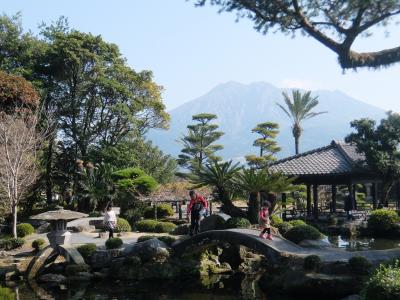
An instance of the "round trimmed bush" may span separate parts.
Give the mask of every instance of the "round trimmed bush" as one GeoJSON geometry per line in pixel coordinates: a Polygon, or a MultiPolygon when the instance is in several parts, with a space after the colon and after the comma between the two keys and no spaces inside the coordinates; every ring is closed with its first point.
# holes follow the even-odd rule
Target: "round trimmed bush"
{"type": "Polygon", "coordinates": [[[327,219],[328,225],[333,226],[339,225],[338,224],[338,218],[334,215],[329,215],[327,219]]]}
{"type": "Polygon", "coordinates": [[[43,249],[45,244],[45,240],[41,238],[37,239],[32,242],[32,248],[33,248],[37,251],[39,251],[43,249]]]}
{"type": "Polygon", "coordinates": [[[35,232],[34,228],[31,224],[27,223],[20,223],[22,224],[18,224],[16,230],[17,228],[17,236],[20,237],[24,237],[34,233],[35,232]]]}
{"type": "Polygon", "coordinates": [[[120,248],[123,244],[123,241],[121,239],[116,237],[117,238],[112,238],[108,239],[105,243],[105,245],[107,249],[116,249],[120,248]]]}
{"type": "Polygon", "coordinates": [[[236,217],[228,219],[225,223],[225,227],[228,228],[250,228],[251,226],[251,224],[248,219],[244,218],[239,218],[236,217]]]}
{"type": "Polygon", "coordinates": [[[349,260],[348,264],[349,264],[350,271],[354,274],[361,275],[365,275],[369,274],[370,268],[371,270],[372,265],[369,261],[369,260],[364,257],[360,256],[355,256],[350,259],[349,260]]]}
{"type": "Polygon", "coordinates": [[[400,263],[398,260],[392,265],[380,265],[368,282],[363,292],[365,300],[395,300],[400,299],[400,263]]]}
{"type": "Polygon", "coordinates": [[[270,218],[271,222],[271,225],[275,227],[277,227],[284,222],[280,217],[276,215],[272,215],[270,218]]]}
{"type": "Polygon", "coordinates": [[[299,225],[301,226],[296,226],[292,228],[285,234],[284,235],[285,238],[295,243],[299,243],[304,240],[316,240],[321,239],[322,235],[315,227],[308,225],[299,225]]]}
{"type": "Polygon", "coordinates": [[[293,226],[288,222],[284,222],[280,224],[277,227],[280,233],[280,234],[285,235],[289,230],[293,228],[293,226]]]}
{"type": "Polygon", "coordinates": [[[319,256],[317,255],[309,255],[311,256],[307,256],[304,260],[303,268],[307,271],[318,271],[322,264],[322,262],[319,256]]]}
{"type": "Polygon", "coordinates": [[[141,208],[132,208],[134,209],[129,209],[124,212],[123,217],[128,221],[131,226],[136,227],[136,223],[141,219],[143,218],[143,209],[141,208]]]}
{"type": "Polygon", "coordinates": [[[289,221],[289,224],[293,226],[294,228],[295,226],[308,225],[302,220],[293,220],[289,221]]]}
{"type": "Polygon", "coordinates": [[[131,232],[132,230],[132,229],[128,221],[122,218],[117,218],[117,225],[115,229],[115,232],[119,233],[122,232],[131,232]]]}
{"type": "Polygon", "coordinates": [[[174,223],[170,222],[159,222],[155,227],[155,232],[160,233],[167,233],[171,232],[177,227],[174,223]]]}
{"type": "Polygon", "coordinates": [[[96,244],[92,243],[87,244],[83,245],[82,245],[77,248],[78,251],[82,256],[86,262],[88,262],[93,254],[97,249],[97,248],[96,244]]]}
{"type": "Polygon", "coordinates": [[[159,222],[155,220],[147,219],[143,220],[142,220],[136,223],[136,228],[137,226],[138,231],[143,232],[155,232],[156,225],[160,223],[159,222]]]}
{"type": "Polygon", "coordinates": [[[398,222],[400,222],[400,219],[398,215],[395,211],[383,209],[379,209],[372,212],[368,220],[368,228],[373,234],[383,236],[390,234],[391,232],[395,227],[398,222]]]}
{"type": "Polygon", "coordinates": [[[10,288],[2,287],[0,285],[0,299],[3,300],[13,300],[15,299],[15,295],[11,289],[10,288]]]}
{"type": "MultiPolygon", "coordinates": [[[[157,218],[163,218],[167,217],[172,216],[174,215],[174,211],[171,205],[167,204],[158,204],[157,207],[157,218]]],[[[155,217],[155,206],[149,206],[145,208],[144,213],[144,217],[148,219],[151,219],[155,217]]]]}

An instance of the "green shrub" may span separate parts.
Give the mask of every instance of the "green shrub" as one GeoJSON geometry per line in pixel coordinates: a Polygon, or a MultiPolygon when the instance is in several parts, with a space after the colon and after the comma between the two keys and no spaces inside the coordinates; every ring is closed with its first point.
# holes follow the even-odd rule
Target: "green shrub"
{"type": "Polygon", "coordinates": [[[31,224],[27,223],[22,223],[17,225],[17,236],[20,237],[24,237],[34,233],[35,232],[34,228],[31,224]]]}
{"type": "Polygon", "coordinates": [[[171,233],[171,234],[176,235],[185,235],[189,233],[189,229],[190,225],[186,224],[184,224],[177,226],[171,233]]]}
{"type": "Polygon", "coordinates": [[[308,225],[299,225],[301,226],[296,226],[292,228],[285,234],[284,235],[285,238],[295,243],[299,243],[304,240],[315,240],[319,239],[323,236],[322,235],[315,227],[308,225]]]}
{"type": "Polygon", "coordinates": [[[277,227],[280,233],[280,234],[284,235],[292,228],[294,227],[288,222],[284,222],[280,224],[277,227]]]}
{"type": "Polygon", "coordinates": [[[88,216],[91,217],[101,217],[102,215],[102,213],[98,211],[94,211],[90,212],[88,216]]]}
{"type": "Polygon", "coordinates": [[[373,234],[378,235],[384,236],[390,234],[390,232],[394,229],[396,224],[400,221],[398,214],[394,211],[383,209],[379,209],[372,212],[368,220],[368,228],[373,234]]]}
{"type": "Polygon", "coordinates": [[[130,178],[128,179],[136,178],[140,176],[145,175],[145,172],[142,170],[138,168],[128,168],[120,170],[119,170],[112,173],[112,177],[115,179],[123,179],[130,178]]]}
{"type": "Polygon", "coordinates": [[[174,223],[170,222],[159,222],[155,227],[155,232],[160,233],[167,233],[171,232],[177,227],[174,223]]]}
{"type": "Polygon", "coordinates": [[[77,248],[78,252],[80,253],[86,262],[89,262],[91,257],[93,254],[97,249],[97,248],[96,244],[92,243],[90,243],[88,244],[82,245],[77,248]]]}
{"type": "Polygon", "coordinates": [[[328,225],[332,226],[336,226],[338,223],[338,218],[334,215],[329,215],[327,219],[327,221],[328,225]]]}
{"type": "MultiPolygon", "coordinates": [[[[174,211],[171,205],[167,204],[158,204],[157,207],[157,218],[163,218],[174,215],[174,211]]],[[[155,207],[153,206],[149,206],[145,208],[144,213],[144,217],[148,219],[153,219],[155,216],[155,207]]]]}
{"type": "Polygon", "coordinates": [[[32,248],[33,248],[37,251],[39,251],[43,249],[45,244],[45,240],[41,238],[37,239],[35,239],[32,243],[32,248]]]}
{"type": "Polygon", "coordinates": [[[128,221],[122,218],[117,218],[117,225],[115,229],[115,232],[119,233],[122,232],[131,232],[132,230],[132,229],[128,221]]]}
{"type": "Polygon", "coordinates": [[[137,226],[138,231],[143,232],[155,232],[156,225],[160,223],[159,222],[155,220],[147,219],[143,220],[142,220],[136,223],[136,228],[137,226]]]}
{"type": "Polygon", "coordinates": [[[234,217],[229,219],[225,222],[225,227],[228,228],[250,228],[251,226],[251,224],[248,219],[244,218],[238,218],[234,217]]]}
{"type": "Polygon", "coordinates": [[[270,219],[271,219],[271,225],[275,227],[277,227],[284,222],[280,217],[276,215],[272,215],[270,219]]]}
{"type": "Polygon", "coordinates": [[[400,299],[400,263],[398,260],[392,265],[380,265],[368,282],[363,292],[365,300],[395,300],[400,299]]]}
{"type": "Polygon", "coordinates": [[[293,220],[289,221],[289,224],[293,226],[294,228],[295,226],[308,225],[302,220],[293,220]]]}
{"type": "Polygon", "coordinates": [[[147,194],[155,190],[158,184],[157,182],[152,176],[148,175],[143,175],[133,180],[133,184],[137,187],[136,188],[139,192],[147,194]]]}
{"type": "Polygon", "coordinates": [[[0,285],[0,299],[3,300],[12,300],[16,299],[15,296],[15,295],[11,289],[10,288],[2,287],[0,285]]]}
{"type": "Polygon", "coordinates": [[[3,249],[9,251],[9,250],[13,250],[19,248],[23,246],[25,242],[22,238],[5,238],[7,239],[0,240],[0,249],[3,249]]]}
{"type": "Polygon", "coordinates": [[[137,242],[141,242],[152,239],[156,238],[161,241],[163,242],[169,246],[170,246],[177,240],[174,237],[170,236],[160,236],[148,235],[144,235],[146,236],[142,236],[137,239],[137,242]]]}
{"type": "Polygon", "coordinates": [[[350,270],[353,274],[361,275],[365,275],[369,274],[370,268],[371,270],[372,265],[369,261],[369,260],[364,257],[360,256],[354,256],[348,262],[350,270]]]}
{"type": "Polygon", "coordinates": [[[120,248],[123,244],[123,241],[119,238],[109,238],[105,243],[106,248],[109,249],[116,249],[120,248]]]}
{"type": "Polygon", "coordinates": [[[307,271],[318,271],[322,264],[322,262],[319,256],[317,255],[309,255],[311,256],[307,256],[304,260],[303,268],[307,271]]]}
{"type": "Polygon", "coordinates": [[[129,209],[124,212],[123,217],[128,221],[131,226],[135,228],[138,221],[143,218],[144,214],[144,209],[140,208],[132,208],[134,209],[129,209]]]}

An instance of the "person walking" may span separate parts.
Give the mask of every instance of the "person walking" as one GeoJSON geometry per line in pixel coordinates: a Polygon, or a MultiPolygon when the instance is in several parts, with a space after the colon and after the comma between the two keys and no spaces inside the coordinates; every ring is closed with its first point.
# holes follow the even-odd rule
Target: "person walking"
{"type": "Polygon", "coordinates": [[[259,213],[259,220],[260,226],[262,230],[259,236],[259,237],[264,238],[271,240],[272,240],[271,229],[270,220],[269,215],[270,217],[269,209],[271,205],[268,201],[264,201],[263,204],[259,213]],[[265,235],[267,232],[267,236],[265,235]]]}
{"type": "Polygon", "coordinates": [[[350,220],[354,220],[354,217],[352,212],[355,208],[356,210],[356,205],[354,197],[350,194],[352,193],[348,193],[346,196],[344,206],[345,210],[347,214],[347,219],[350,220]]]}
{"type": "Polygon", "coordinates": [[[112,204],[108,204],[106,209],[103,222],[105,226],[105,227],[109,232],[109,239],[114,237],[114,232],[116,227],[117,221],[116,215],[115,213],[112,209],[112,204]]]}
{"type": "Polygon", "coordinates": [[[191,199],[187,210],[187,217],[189,220],[189,214],[191,223],[189,233],[191,237],[194,234],[198,234],[200,231],[200,223],[206,214],[207,213],[208,205],[207,201],[205,200],[203,196],[199,195],[193,190],[189,192],[189,194],[191,199]]]}

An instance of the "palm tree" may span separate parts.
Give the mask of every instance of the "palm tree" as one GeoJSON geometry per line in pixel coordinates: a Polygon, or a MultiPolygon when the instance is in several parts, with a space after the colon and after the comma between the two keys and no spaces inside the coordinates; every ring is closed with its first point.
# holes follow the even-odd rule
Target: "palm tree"
{"type": "Polygon", "coordinates": [[[234,187],[234,180],[238,172],[242,169],[239,165],[239,163],[233,164],[233,161],[225,162],[221,162],[213,161],[208,163],[204,166],[193,170],[189,178],[190,182],[195,185],[195,188],[210,186],[214,188],[216,193],[217,199],[222,202],[221,210],[230,215],[236,217],[241,217],[245,216],[245,213],[235,206],[232,202],[234,187]]]}
{"type": "Polygon", "coordinates": [[[316,116],[320,114],[327,113],[325,112],[312,112],[312,109],[316,107],[319,103],[318,96],[314,97],[311,96],[311,91],[308,91],[303,94],[301,94],[300,90],[292,90],[292,100],[286,92],[282,92],[286,106],[285,108],[283,105],[276,103],[288,116],[293,122],[292,131],[293,136],[295,140],[295,150],[296,154],[299,154],[299,141],[302,131],[301,122],[316,116]]]}

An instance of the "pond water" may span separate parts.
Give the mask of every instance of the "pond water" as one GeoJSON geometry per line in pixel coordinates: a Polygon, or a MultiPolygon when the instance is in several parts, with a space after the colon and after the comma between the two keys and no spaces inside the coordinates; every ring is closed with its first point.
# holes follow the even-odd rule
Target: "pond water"
{"type": "MultiPolygon", "coordinates": [[[[76,300],[80,299],[89,300],[125,300],[129,299],[146,300],[160,299],[165,300],[195,300],[210,299],[227,300],[240,299],[287,300],[313,300],[309,297],[305,298],[273,294],[262,292],[258,287],[257,282],[258,276],[252,276],[240,274],[225,276],[219,275],[213,278],[208,278],[206,283],[200,280],[185,278],[171,281],[125,282],[99,282],[86,285],[69,285],[68,287],[63,285],[52,286],[39,286],[33,283],[30,285],[27,283],[10,287],[14,293],[14,297],[4,299],[9,300],[28,300],[45,299],[68,300],[76,300]]],[[[3,299],[0,294],[0,299],[3,299]]]]}
{"type": "Polygon", "coordinates": [[[369,237],[362,238],[356,237],[358,238],[345,238],[339,235],[340,236],[328,236],[325,240],[329,242],[334,246],[351,251],[375,250],[383,250],[395,248],[400,248],[400,240],[398,239],[369,238],[369,237]]]}

